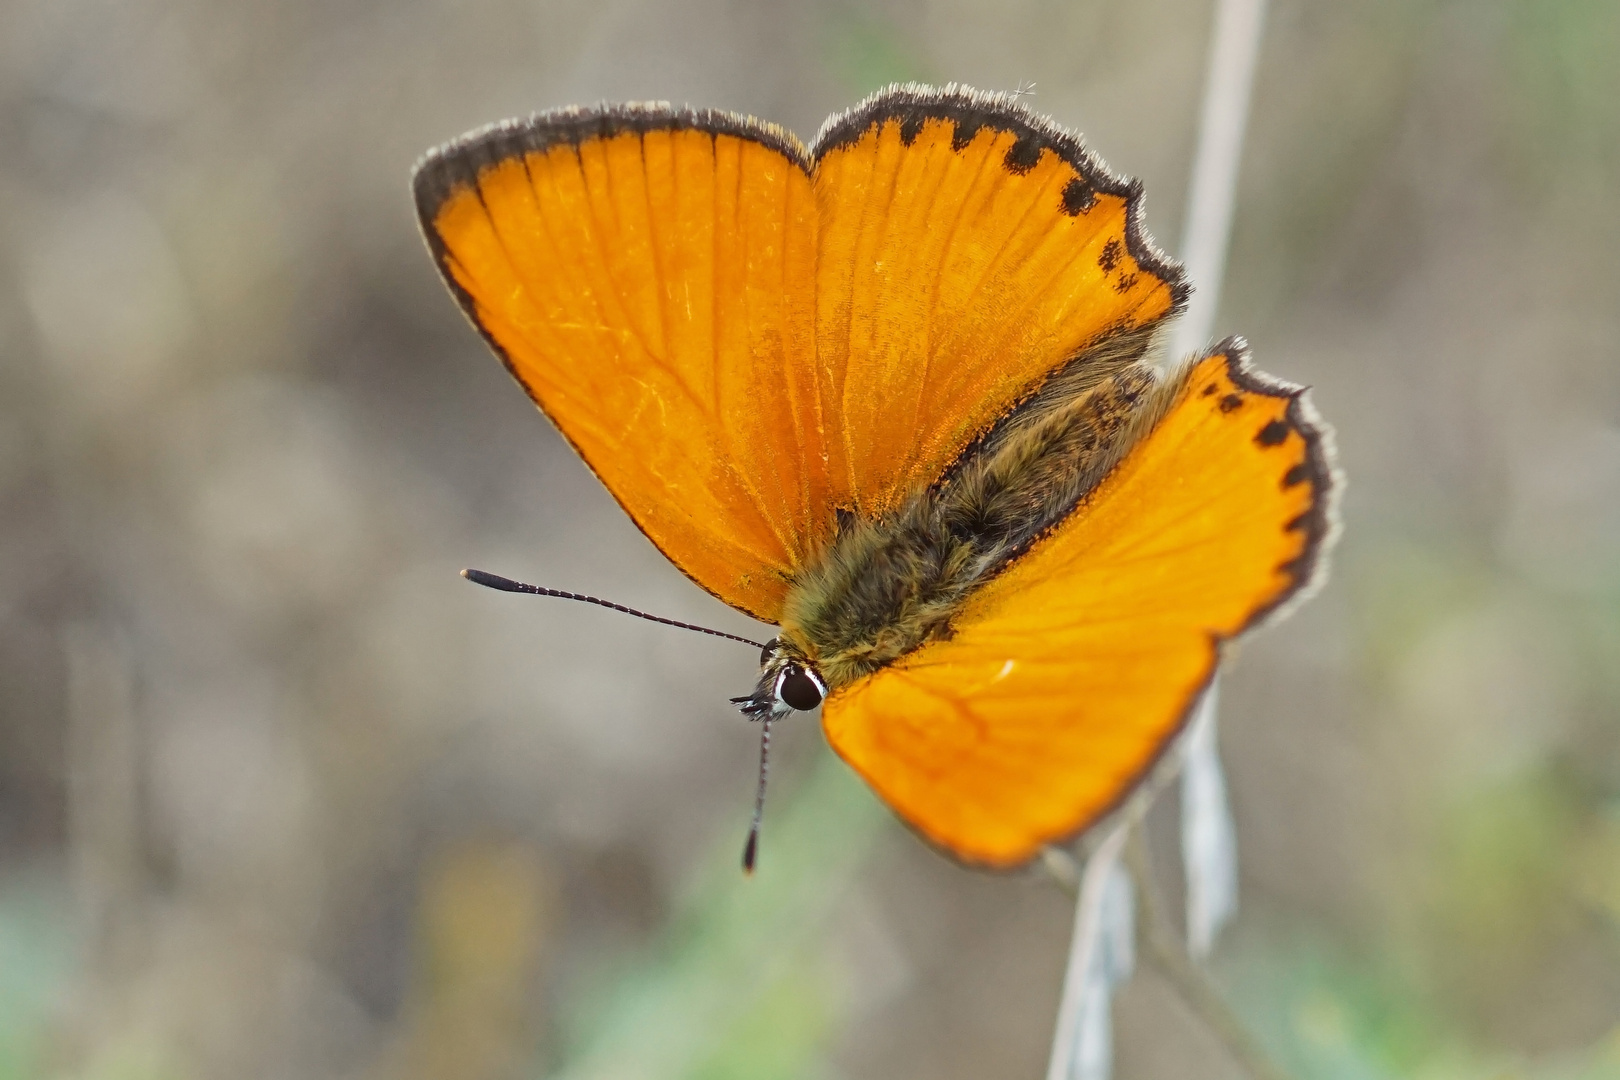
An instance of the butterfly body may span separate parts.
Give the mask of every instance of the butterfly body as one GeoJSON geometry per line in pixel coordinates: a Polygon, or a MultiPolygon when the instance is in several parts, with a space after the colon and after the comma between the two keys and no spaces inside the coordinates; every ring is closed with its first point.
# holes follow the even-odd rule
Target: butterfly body
{"type": "Polygon", "coordinates": [[[949,637],[952,619],[973,591],[1026,549],[1034,539],[1066,517],[1152,423],[1175,384],[1161,381],[1142,360],[1151,336],[1140,332],[1118,335],[1082,352],[1006,415],[929,486],[914,494],[895,514],[872,518],[850,515],[820,557],[795,576],[784,603],[780,636],[836,690],[885,667],[932,639],[949,637]]]}
{"type": "Polygon", "coordinates": [[[1140,186],[1115,175],[1073,135],[1004,95],[909,86],[890,88],[831,120],[808,148],[782,129],[735,115],[644,105],[562,110],[483,129],[429,153],[414,174],[418,212],[435,262],[470,320],[648,537],[691,579],[733,607],[778,628],[743,712],[765,721],[820,704],[827,741],[921,834],[966,863],[1009,867],[1109,816],[1171,752],[1227,643],[1314,587],[1334,530],[1334,478],[1326,429],[1297,388],[1253,372],[1241,338],[1158,368],[1148,361],[1154,339],[1189,294],[1179,267],[1155,248],[1142,226],[1140,186]]]}

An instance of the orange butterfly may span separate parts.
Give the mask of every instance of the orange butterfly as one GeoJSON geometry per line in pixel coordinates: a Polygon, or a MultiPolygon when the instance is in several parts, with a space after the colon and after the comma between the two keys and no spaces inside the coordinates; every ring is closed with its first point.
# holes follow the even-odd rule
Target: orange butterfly
{"type": "Polygon", "coordinates": [[[1299,389],[1250,370],[1241,338],[1161,372],[1149,362],[1156,335],[1189,295],[1179,266],[1159,252],[1142,228],[1140,185],[1115,176],[1078,138],[1003,94],[894,87],[831,119],[808,149],[785,129],[731,114],[643,104],[562,110],[482,129],[430,152],[413,183],[424,234],[452,293],[509,369],[651,540],[690,578],[728,604],[778,628],[743,712],[767,721],[821,705],[828,741],[916,831],[964,862],[1014,866],[1109,815],[1155,768],[1213,675],[1222,646],[1315,581],[1330,534],[1332,473],[1326,434],[1299,389]]]}

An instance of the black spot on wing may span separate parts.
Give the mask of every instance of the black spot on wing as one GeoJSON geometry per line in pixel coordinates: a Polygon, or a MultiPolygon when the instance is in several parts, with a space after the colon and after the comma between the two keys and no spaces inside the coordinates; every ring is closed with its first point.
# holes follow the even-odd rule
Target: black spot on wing
{"type": "Polygon", "coordinates": [[[1213,395],[1218,392],[1218,386],[1214,383],[1206,385],[1201,394],[1201,396],[1207,397],[1213,395]]]}
{"type": "Polygon", "coordinates": [[[954,129],[951,146],[954,151],[959,153],[967,148],[985,125],[983,121],[967,117],[960,117],[954,120],[954,129]]]}
{"type": "Polygon", "coordinates": [[[1119,265],[1124,253],[1123,245],[1117,237],[1112,237],[1105,243],[1098,259],[1098,264],[1105,274],[1110,273],[1119,265]]]}
{"type": "MultiPolygon", "coordinates": [[[[1071,217],[1083,214],[1090,210],[1096,201],[1095,191],[1084,178],[1078,177],[1069,181],[1062,192],[1062,206],[1065,213],[1071,217]]],[[[1116,240],[1110,240],[1110,244],[1117,244],[1116,240]]]]}
{"type": "Polygon", "coordinates": [[[1311,567],[1313,560],[1313,555],[1307,548],[1307,554],[1279,563],[1276,568],[1277,572],[1298,580],[1311,567]]]}
{"type": "Polygon", "coordinates": [[[1141,183],[1114,175],[1103,161],[1086,148],[1079,137],[1047,119],[1031,114],[1024,104],[1007,95],[988,95],[957,87],[937,89],[918,86],[891,86],[846,112],[836,115],[824,126],[807,155],[810,168],[836,150],[854,144],[888,121],[904,122],[912,115],[954,123],[951,145],[956,152],[965,149],[982,130],[1012,135],[1015,141],[1003,161],[1011,173],[1022,173],[1038,164],[1042,150],[1050,150],[1073,169],[1097,198],[1108,196],[1124,199],[1126,215],[1124,249],[1138,268],[1164,282],[1171,291],[1171,316],[1184,309],[1191,290],[1181,267],[1155,247],[1141,220],[1141,183]]]}
{"type": "Polygon", "coordinates": [[[1289,430],[1288,424],[1281,420],[1272,420],[1261,429],[1256,436],[1256,442],[1263,447],[1272,447],[1281,444],[1287,437],[1289,430]]]}
{"type": "Polygon", "coordinates": [[[1026,174],[1038,164],[1044,141],[1033,131],[1019,137],[1008,150],[1004,159],[1004,166],[1011,172],[1017,175],[1026,174]]]}
{"type": "Polygon", "coordinates": [[[1331,435],[1304,399],[1304,389],[1271,378],[1249,367],[1246,342],[1235,337],[1218,345],[1214,351],[1227,353],[1227,375],[1238,392],[1288,400],[1283,418],[1287,431],[1298,435],[1303,445],[1303,458],[1295,459],[1281,478],[1281,489],[1290,490],[1302,484],[1309,486],[1309,499],[1297,515],[1284,526],[1301,540],[1298,554],[1277,564],[1276,571],[1290,580],[1289,586],[1268,604],[1250,616],[1247,626],[1267,618],[1319,578],[1323,556],[1335,535],[1334,507],[1336,500],[1337,475],[1332,466],[1331,435]]]}
{"type": "Polygon", "coordinates": [[[1243,403],[1243,398],[1238,393],[1229,393],[1219,401],[1219,408],[1222,413],[1229,413],[1241,407],[1243,403]]]}
{"type": "Polygon", "coordinates": [[[1134,287],[1138,280],[1137,274],[1122,274],[1116,282],[1114,287],[1116,292],[1120,294],[1124,294],[1134,287]]]}

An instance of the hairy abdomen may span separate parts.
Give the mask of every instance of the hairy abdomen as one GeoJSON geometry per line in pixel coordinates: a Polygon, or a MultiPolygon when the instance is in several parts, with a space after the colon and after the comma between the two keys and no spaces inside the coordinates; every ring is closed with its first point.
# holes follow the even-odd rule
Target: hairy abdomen
{"type": "Polygon", "coordinates": [[[1138,361],[1148,342],[1141,335],[1121,335],[1080,356],[970,448],[936,485],[915,495],[890,519],[849,519],[817,563],[798,575],[785,603],[782,631],[817,666],[831,690],[881,668],[933,638],[949,636],[952,617],[976,587],[997,572],[1070,513],[1156,421],[1175,392],[1177,379],[1164,383],[1138,361]]]}

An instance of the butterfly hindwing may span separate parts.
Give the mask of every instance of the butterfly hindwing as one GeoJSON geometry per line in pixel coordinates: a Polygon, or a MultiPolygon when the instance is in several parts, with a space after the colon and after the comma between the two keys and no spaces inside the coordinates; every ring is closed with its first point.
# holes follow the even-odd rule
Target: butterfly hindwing
{"type": "Polygon", "coordinates": [[[802,148],[782,130],[729,115],[648,106],[563,111],[486,129],[433,152],[416,170],[415,189],[421,222],[437,262],[465,310],[518,379],[648,536],[684,572],[728,604],[773,622],[791,572],[834,526],[812,361],[815,206],[802,148]]]}
{"type": "Polygon", "coordinates": [[[1167,413],[1068,519],[971,598],[954,621],[951,638],[930,644],[826,700],[823,723],[831,745],[920,833],[964,861],[1009,867],[1100,820],[1136,788],[1171,745],[1215,667],[1221,645],[1309,586],[1330,530],[1331,474],[1322,430],[1298,391],[1247,371],[1242,343],[1234,341],[1188,368],[1167,413]]]}

